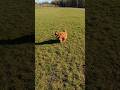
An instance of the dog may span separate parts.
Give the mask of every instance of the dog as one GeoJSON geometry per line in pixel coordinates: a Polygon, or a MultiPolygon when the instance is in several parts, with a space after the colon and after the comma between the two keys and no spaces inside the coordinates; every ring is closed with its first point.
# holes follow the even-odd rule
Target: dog
{"type": "Polygon", "coordinates": [[[59,39],[60,42],[65,42],[67,38],[67,34],[66,29],[65,31],[59,32],[56,31],[55,34],[56,38],[59,39]]]}

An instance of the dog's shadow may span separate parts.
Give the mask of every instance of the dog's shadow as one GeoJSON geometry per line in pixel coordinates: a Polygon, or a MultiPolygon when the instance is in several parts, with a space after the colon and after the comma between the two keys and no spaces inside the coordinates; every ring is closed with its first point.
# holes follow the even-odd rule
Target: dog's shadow
{"type": "Polygon", "coordinates": [[[51,40],[47,40],[39,43],[35,43],[35,45],[42,45],[49,44],[53,44],[60,43],[60,41],[56,39],[49,39],[51,40]]]}

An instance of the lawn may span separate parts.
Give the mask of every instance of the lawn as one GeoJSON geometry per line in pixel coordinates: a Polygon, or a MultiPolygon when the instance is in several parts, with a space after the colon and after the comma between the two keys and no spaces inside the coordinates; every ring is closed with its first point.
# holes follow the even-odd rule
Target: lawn
{"type": "Polygon", "coordinates": [[[36,7],[35,10],[35,44],[36,42],[35,49],[35,64],[36,68],[35,73],[36,74],[35,78],[36,90],[83,90],[85,89],[85,85],[84,66],[83,66],[85,63],[85,11],[84,9],[76,8],[44,8],[36,7]],[[66,42],[64,43],[58,43],[54,42],[55,38],[54,34],[56,30],[57,31],[61,31],[65,30],[66,29],[68,34],[68,38],[66,42]]]}

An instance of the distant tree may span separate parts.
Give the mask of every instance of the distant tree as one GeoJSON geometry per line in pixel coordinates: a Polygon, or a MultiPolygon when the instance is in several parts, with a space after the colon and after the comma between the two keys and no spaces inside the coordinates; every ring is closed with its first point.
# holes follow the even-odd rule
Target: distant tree
{"type": "Polygon", "coordinates": [[[77,8],[81,7],[85,7],[85,0],[54,0],[50,3],[57,5],[61,7],[79,7],[77,8]]]}
{"type": "Polygon", "coordinates": [[[45,1],[47,2],[42,2],[42,4],[49,4],[49,2],[45,1]]]}

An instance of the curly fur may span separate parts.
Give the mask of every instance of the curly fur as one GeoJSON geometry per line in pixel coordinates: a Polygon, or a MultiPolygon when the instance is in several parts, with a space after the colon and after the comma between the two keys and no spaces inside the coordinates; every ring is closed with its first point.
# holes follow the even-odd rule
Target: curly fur
{"type": "Polygon", "coordinates": [[[55,32],[55,35],[57,39],[59,39],[60,42],[65,42],[67,38],[67,32],[65,31],[63,32],[55,32]]]}

